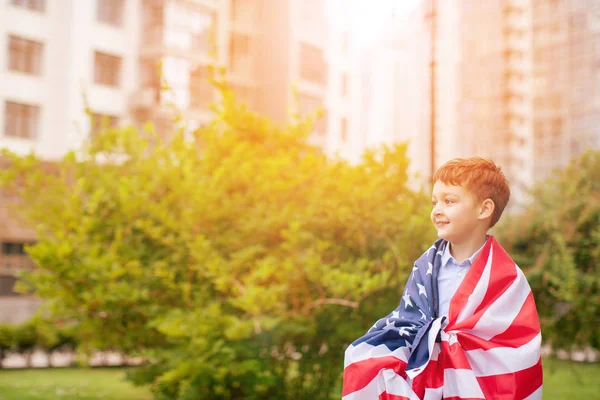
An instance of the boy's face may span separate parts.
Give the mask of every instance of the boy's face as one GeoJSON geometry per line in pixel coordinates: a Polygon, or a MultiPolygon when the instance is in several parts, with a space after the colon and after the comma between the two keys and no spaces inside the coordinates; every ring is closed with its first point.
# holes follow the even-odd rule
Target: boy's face
{"type": "Polygon", "coordinates": [[[481,209],[480,205],[471,193],[461,186],[452,185],[437,181],[434,185],[432,195],[432,202],[433,208],[431,214],[431,219],[437,231],[439,237],[453,243],[460,243],[471,237],[480,225],[480,213],[481,209]]]}

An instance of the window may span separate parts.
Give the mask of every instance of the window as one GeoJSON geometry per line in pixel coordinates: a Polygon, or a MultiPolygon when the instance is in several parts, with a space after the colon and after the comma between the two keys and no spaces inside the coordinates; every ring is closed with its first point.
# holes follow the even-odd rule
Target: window
{"type": "Polygon", "coordinates": [[[309,117],[316,118],[314,125],[314,129],[317,134],[322,135],[326,134],[327,128],[327,112],[323,108],[322,100],[317,97],[300,93],[298,97],[299,114],[303,117],[309,117]],[[316,116],[315,113],[318,111],[322,112],[320,116],[316,116]]]}
{"type": "Polygon", "coordinates": [[[160,63],[157,59],[144,59],[140,61],[140,85],[143,87],[149,87],[158,90],[160,89],[160,71],[159,67],[160,63]]]}
{"type": "Polygon", "coordinates": [[[217,18],[216,11],[197,2],[191,1],[177,1],[175,2],[166,2],[164,13],[164,45],[169,48],[178,49],[182,51],[193,51],[198,54],[203,53],[208,56],[213,49],[216,43],[214,37],[217,27],[217,18]]]}
{"type": "Polygon", "coordinates": [[[231,71],[234,73],[240,73],[250,75],[252,74],[251,55],[251,38],[246,35],[236,33],[232,33],[230,40],[230,59],[231,71]]]}
{"type": "Polygon", "coordinates": [[[346,142],[348,138],[348,122],[347,118],[342,118],[341,121],[341,127],[340,125],[341,133],[341,140],[344,142],[346,142]]]}
{"type": "Polygon", "coordinates": [[[350,41],[348,32],[344,32],[342,35],[342,39],[341,52],[343,56],[347,56],[349,52],[349,43],[350,41]]]}
{"type": "Polygon", "coordinates": [[[347,97],[348,93],[348,76],[347,74],[343,74],[341,80],[341,93],[342,97],[347,97]]]}
{"type": "Polygon", "coordinates": [[[117,87],[120,81],[121,59],[120,57],[99,52],[95,52],[95,64],[94,83],[117,87]]]}
{"type": "Polygon", "coordinates": [[[190,105],[192,109],[203,109],[208,107],[213,100],[213,87],[209,80],[209,74],[207,68],[203,66],[196,68],[190,72],[190,105]]]}
{"type": "Polygon", "coordinates": [[[256,1],[248,0],[232,0],[231,5],[231,20],[234,22],[241,22],[244,24],[249,24],[254,23],[256,19],[259,5],[256,1]]]}
{"type": "Polygon", "coordinates": [[[142,12],[141,19],[141,32],[144,32],[140,39],[143,44],[153,45],[162,44],[164,40],[164,32],[165,12],[163,3],[149,2],[144,2],[141,12],[142,12]]]}
{"type": "Polygon", "coordinates": [[[119,123],[119,119],[117,116],[105,114],[97,113],[92,113],[92,123],[91,132],[92,136],[96,136],[101,133],[108,129],[117,127],[119,123]]]}
{"type": "Polygon", "coordinates": [[[14,291],[14,286],[17,280],[14,276],[0,276],[0,296],[13,296],[20,295],[14,291]]]}
{"type": "Polygon", "coordinates": [[[11,3],[12,5],[24,8],[35,11],[43,12],[45,9],[45,0],[12,0],[11,3]]]}
{"type": "Polygon", "coordinates": [[[323,51],[317,47],[304,43],[300,44],[300,77],[305,80],[322,85],[325,85],[326,81],[326,66],[323,57],[323,51]]]}
{"type": "Polygon", "coordinates": [[[5,255],[25,255],[25,248],[24,250],[25,245],[24,243],[10,242],[3,242],[2,245],[2,254],[5,255]]]}
{"type": "Polygon", "coordinates": [[[252,87],[244,86],[245,85],[230,84],[231,89],[235,94],[238,101],[247,105],[252,106],[254,99],[254,95],[255,91],[252,87]]]}
{"type": "Polygon", "coordinates": [[[122,26],[123,22],[123,18],[124,4],[123,0],[97,0],[97,20],[111,25],[118,26],[122,26]]]}
{"type": "Polygon", "coordinates": [[[214,11],[199,9],[201,10],[190,11],[194,22],[188,29],[191,28],[191,50],[207,53],[214,49],[215,41],[214,36],[217,31],[217,17],[214,11]]]}
{"type": "Polygon", "coordinates": [[[43,44],[33,41],[14,36],[9,36],[9,57],[8,66],[9,70],[22,72],[35,75],[41,75],[41,64],[43,49],[43,44]]]}
{"type": "Polygon", "coordinates": [[[33,139],[37,137],[40,109],[38,106],[29,105],[12,102],[5,102],[5,136],[28,139],[33,139]]]}

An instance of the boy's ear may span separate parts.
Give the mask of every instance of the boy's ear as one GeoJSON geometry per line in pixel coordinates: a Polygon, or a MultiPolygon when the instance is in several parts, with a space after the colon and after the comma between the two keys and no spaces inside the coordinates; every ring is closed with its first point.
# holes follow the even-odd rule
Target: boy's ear
{"type": "Polygon", "coordinates": [[[478,219],[485,219],[492,216],[493,213],[495,209],[495,204],[492,200],[488,198],[481,203],[479,215],[478,219]]]}

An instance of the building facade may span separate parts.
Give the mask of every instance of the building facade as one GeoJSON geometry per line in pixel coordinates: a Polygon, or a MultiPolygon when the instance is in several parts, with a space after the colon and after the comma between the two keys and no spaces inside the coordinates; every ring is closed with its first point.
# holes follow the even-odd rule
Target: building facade
{"type": "MultiPolygon", "coordinates": [[[[95,116],[94,121],[108,120],[112,123],[128,120],[128,98],[137,85],[137,42],[139,35],[137,27],[137,0],[124,2],[103,0],[94,1],[8,0],[0,4],[0,145],[19,154],[26,154],[33,151],[46,160],[55,160],[64,155],[66,151],[79,145],[95,127],[86,113],[86,106],[95,116]]],[[[35,241],[34,232],[15,220],[10,204],[15,198],[3,192],[0,208],[0,239],[1,243],[0,268],[0,321],[19,322],[28,316],[40,303],[33,299],[16,295],[13,290],[14,275],[18,270],[32,266],[24,251],[24,245],[35,241]]]]}
{"type": "Polygon", "coordinates": [[[509,209],[515,211],[528,202],[528,189],[536,182],[545,178],[556,168],[564,167],[572,159],[587,149],[600,147],[600,113],[598,97],[600,49],[600,4],[593,1],[551,0],[532,0],[441,2],[436,2],[436,14],[438,37],[435,56],[437,69],[436,88],[436,130],[442,141],[437,145],[436,156],[440,163],[451,157],[478,155],[492,158],[502,166],[510,181],[513,195],[509,209]]]}
{"type": "MultiPolygon", "coordinates": [[[[57,160],[70,150],[77,148],[92,134],[102,127],[142,123],[151,120],[159,134],[166,138],[170,132],[175,107],[184,114],[190,131],[212,119],[209,104],[219,99],[217,91],[209,82],[209,66],[226,67],[228,83],[239,99],[251,109],[281,123],[288,121],[294,112],[305,116],[325,108],[325,118],[317,119],[311,139],[317,145],[326,146],[328,123],[326,100],[330,77],[325,53],[328,37],[325,0],[5,0],[0,6],[0,146],[22,155],[33,151],[46,161],[57,160]],[[170,90],[161,90],[165,83],[170,90]]],[[[2,246],[0,261],[0,321],[18,322],[31,314],[39,302],[14,293],[15,274],[19,269],[32,267],[23,246],[35,240],[34,233],[11,218],[10,196],[6,195],[0,209],[0,239],[2,246]]]]}

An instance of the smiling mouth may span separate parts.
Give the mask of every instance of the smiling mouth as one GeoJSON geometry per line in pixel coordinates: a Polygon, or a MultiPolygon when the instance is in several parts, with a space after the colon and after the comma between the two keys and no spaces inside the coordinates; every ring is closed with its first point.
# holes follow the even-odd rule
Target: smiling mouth
{"type": "Polygon", "coordinates": [[[449,224],[449,222],[436,222],[435,224],[437,228],[441,228],[449,224]]]}

